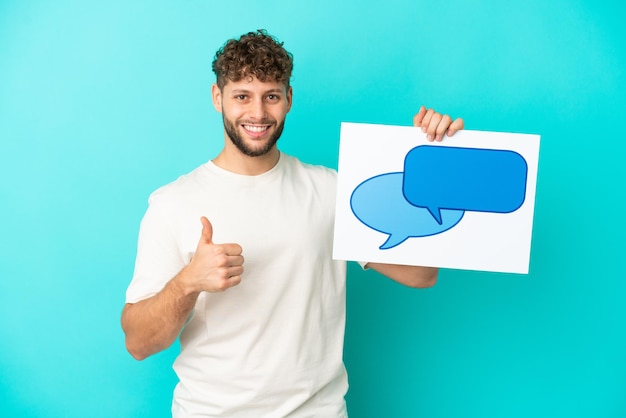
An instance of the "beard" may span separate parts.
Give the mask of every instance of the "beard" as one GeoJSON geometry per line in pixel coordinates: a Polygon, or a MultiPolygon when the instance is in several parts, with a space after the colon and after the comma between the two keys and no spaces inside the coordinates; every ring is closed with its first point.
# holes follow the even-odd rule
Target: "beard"
{"type": "Polygon", "coordinates": [[[231,141],[244,155],[252,157],[258,157],[267,154],[275,145],[283,132],[285,119],[279,125],[274,121],[267,119],[262,120],[260,124],[265,124],[274,125],[276,128],[271,137],[261,147],[257,148],[251,147],[250,144],[247,144],[237,130],[236,125],[224,116],[224,113],[222,113],[225,132],[231,141]]]}

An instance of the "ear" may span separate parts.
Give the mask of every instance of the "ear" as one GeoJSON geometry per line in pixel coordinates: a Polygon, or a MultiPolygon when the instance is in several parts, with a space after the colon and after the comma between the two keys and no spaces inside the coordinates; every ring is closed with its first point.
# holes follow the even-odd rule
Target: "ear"
{"type": "Polygon", "coordinates": [[[219,113],[222,113],[222,92],[218,86],[217,84],[213,84],[212,87],[212,99],[214,107],[219,113]]]}
{"type": "Polygon", "coordinates": [[[289,86],[288,89],[286,97],[287,99],[287,112],[289,112],[291,108],[292,104],[293,94],[293,90],[291,86],[289,86]]]}

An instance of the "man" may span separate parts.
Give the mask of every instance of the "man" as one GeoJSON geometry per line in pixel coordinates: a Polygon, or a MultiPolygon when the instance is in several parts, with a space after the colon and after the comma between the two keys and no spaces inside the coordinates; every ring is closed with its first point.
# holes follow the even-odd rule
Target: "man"
{"type": "MultiPolygon", "coordinates": [[[[345,262],[331,260],[336,186],[336,172],[323,167],[307,165],[279,151],[276,145],[292,103],[292,57],[275,38],[260,30],[227,42],[217,53],[212,66],[218,80],[211,90],[214,108],[223,115],[224,147],[216,158],[152,194],[140,230],[135,273],[127,292],[122,321],[128,351],[137,359],[143,359],[170,346],[180,334],[181,352],[173,366],[180,380],[175,390],[172,411],[175,417],[347,417],[344,398],[348,385],[342,358],[345,318],[345,262]]],[[[409,287],[426,287],[434,285],[438,274],[435,268],[366,263],[365,268],[371,268],[409,287]]],[[[463,128],[463,123],[422,107],[413,120],[434,141],[463,128]]]]}

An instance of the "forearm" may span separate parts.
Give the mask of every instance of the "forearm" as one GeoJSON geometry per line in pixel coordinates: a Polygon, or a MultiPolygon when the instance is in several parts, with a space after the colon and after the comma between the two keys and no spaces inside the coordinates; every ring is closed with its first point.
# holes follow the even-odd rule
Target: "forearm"
{"type": "Polygon", "coordinates": [[[406,286],[417,288],[425,288],[434,286],[436,283],[439,269],[434,267],[411,266],[394,264],[374,263],[367,263],[366,267],[374,270],[392,279],[393,280],[406,286]]]}
{"type": "Polygon", "coordinates": [[[122,327],[126,336],[126,347],[130,354],[138,360],[142,360],[151,355],[168,348],[176,339],[195,305],[199,292],[190,292],[183,283],[180,276],[184,274],[184,270],[174,278],[157,294],[147,299],[131,304],[126,304],[122,314],[122,327]]]}

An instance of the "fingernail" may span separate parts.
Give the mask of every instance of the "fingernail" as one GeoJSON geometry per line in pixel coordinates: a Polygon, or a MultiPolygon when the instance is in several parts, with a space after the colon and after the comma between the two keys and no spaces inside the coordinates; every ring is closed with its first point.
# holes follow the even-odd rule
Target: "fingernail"
{"type": "Polygon", "coordinates": [[[428,136],[427,134],[427,140],[430,142],[432,142],[433,138],[433,136],[429,134],[428,136]]]}

